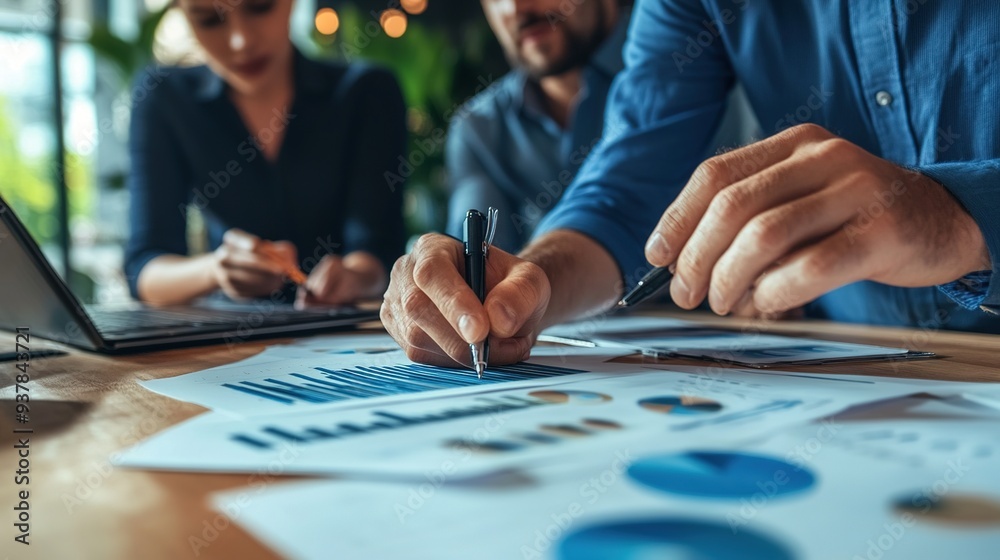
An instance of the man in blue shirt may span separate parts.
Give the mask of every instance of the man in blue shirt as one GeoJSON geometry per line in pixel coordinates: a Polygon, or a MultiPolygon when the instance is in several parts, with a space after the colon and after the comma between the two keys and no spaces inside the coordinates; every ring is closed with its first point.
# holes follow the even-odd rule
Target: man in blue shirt
{"type": "Polygon", "coordinates": [[[502,0],[482,0],[484,12],[514,70],[464,105],[451,124],[445,154],[452,191],[449,200],[448,232],[461,238],[464,218],[469,209],[498,208],[502,220],[494,244],[507,251],[517,251],[527,243],[539,221],[556,204],[586,158],[601,138],[604,109],[612,80],[623,66],[621,54],[627,29],[628,10],[619,6],[619,0],[589,0],[578,5],[552,0],[537,2],[513,2],[502,0]]]}
{"type": "Polygon", "coordinates": [[[608,308],[650,263],[676,267],[670,294],[680,306],[690,309],[706,298],[716,313],[777,312],[804,306],[811,315],[839,320],[1000,333],[1000,281],[993,279],[1000,267],[1000,81],[994,46],[1000,39],[1000,3],[901,3],[888,0],[753,2],[745,0],[639,0],[625,51],[626,66],[610,93],[606,137],[582,169],[559,207],[539,226],[534,241],[518,256],[492,251],[487,282],[492,288],[484,305],[464,286],[459,244],[440,236],[424,236],[411,254],[397,261],[382,313],[388,329],[414,359],[436,363],[468,362],[467,344],[491,336],[491,358],[498,363],[523,359],[542,327],[608,308]],[[719,119],[724,97],[737,80],[742,84],[761,123],[774,134],[756,144],[699,163],[698,156],[719,119]]]}
{"type": "MultiPolygon", "coordinates": [[[[556,206],[588,155],[600,142],[604,125],[604,111],[612,81],[623,67],[622,52],[631,13],[631,0],[589,0],[572,3],[561,0],[518,2],[483,0],[483,11],[514,69],[464,105],[452,120],[446,147],[446,160],[451,188],[447,232],[460,239],[467,210],[497,208],[501,219],[493,245],[512,253],[527,245],[541,219],[556,206]]],[[[719,132],[709,146],[709,152],[743,143],[752,134],[744,95],[732,95],[719,132]]]]}

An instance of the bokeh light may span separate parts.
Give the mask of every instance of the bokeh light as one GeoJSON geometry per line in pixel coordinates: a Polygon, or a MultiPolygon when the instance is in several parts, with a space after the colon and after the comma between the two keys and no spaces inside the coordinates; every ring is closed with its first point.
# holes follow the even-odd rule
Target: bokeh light
{"type": "Polygon", "coordinates": [[[315,18],[315,25],[318,32],[325,35],[333,35],[339,28],[340,23],[338,13],[333,9],[328,7],[324,7],[317,12],[315,18]]]}
{"type": "Polygon", "coordinates": [[[428,0],[401,0],[400,5],[408,14],[417,15],[423,13],[426,9],[428,4],[428,0]]]}
{"type": "Polygon", "coordinates": [[[407,26],[407,17],[402,11],[394,9],[388,9],[383,11],[380,17],[380,22],[385,33],[390,37],[395,38],[399,38],[406,32],[407,26]]]}

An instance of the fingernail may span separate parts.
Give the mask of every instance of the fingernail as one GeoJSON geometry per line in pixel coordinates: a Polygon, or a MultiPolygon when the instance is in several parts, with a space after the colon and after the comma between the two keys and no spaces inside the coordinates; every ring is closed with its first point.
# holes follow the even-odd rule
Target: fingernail
{"type": "Polygon", "coordinates": [[[647,259],[656,264],[656,262],[664,262],[668,260],[670,250],[665,239],[662,234],[658,232],[654,232],[649,238],[645,247],[645,252],[647,259]]]}
{"type": "Polygon", "coordinates": [[[672,286],[671,291],[674,296],[675,302],[682,306],[687,305],[691,294],[690,289],[681,276],[676,276],[671,280],[672,286]]]}
{"type": "Polygon", "coordinates": [[[710,306],[715,313],[722,316],[727,315],[730,310],[718,288],[712,287],[710,291],[709,300],[710,306]]]}
{"type": "Polygon", "coordinates": [[[467,314],[461,316],[459,320],[459,332],[466,342],[471,343],[479,342],[476,338],[477,333],[478,321],[472,316],[467,314]]]}

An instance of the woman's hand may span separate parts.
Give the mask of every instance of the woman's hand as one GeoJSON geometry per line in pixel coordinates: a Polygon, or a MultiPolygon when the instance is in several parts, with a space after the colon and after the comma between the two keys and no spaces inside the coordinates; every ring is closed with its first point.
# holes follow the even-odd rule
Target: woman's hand
{"type": "Polygon", "coordinates": [[[380,297],[384,292],[387,282],[385,269],[375,256],[358,250],[345,256],[329,254],[323,257],[310,273],[307,282],[299,288],[296,300],[296,307],[303,308],[312,305],[341,305],[353,303],[361,299],[380,297]]]}
{"type": "Polygon", "coordinates": [[[265,296],[280,290],[285,282],[289,271],[298,269],[296,247],[288,241],[267,241],[239,229],[234,228],[227,231],[224,235],[222,244],[213,254],[212,274],[219,287],[229,298],[242,299],[265,296]]]}

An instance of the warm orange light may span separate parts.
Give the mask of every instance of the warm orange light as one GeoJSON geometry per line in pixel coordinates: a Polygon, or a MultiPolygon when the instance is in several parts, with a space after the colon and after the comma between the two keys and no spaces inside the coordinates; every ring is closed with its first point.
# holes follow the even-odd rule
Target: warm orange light
{"type": "Polygon", "coordinates": [[[428,0],[401,0],[401,7],[407,12],[413,15],[417,15],[423,13],[426,9],[428,4],[428,0]]]}
{"type": "Polygon", "coordinates": [[[407,24],[407,16],[402,12],[395,9],[388,9],[383,11],[380,17],[380,22],[384,31],[389,37],[396,38],[400,37],[406,32],[407,24]]]}
{"type": "Polygon", "coordinates": [[[324,7],[318,11],[315,17],[315,25],[318,32],[325,35],[333,35],[339,28],[340,23],[338,15],[334,9],[328,7],[324,7]]]}

